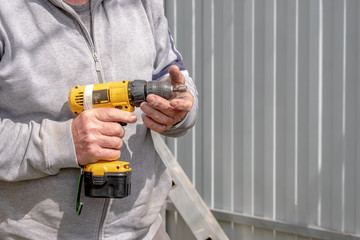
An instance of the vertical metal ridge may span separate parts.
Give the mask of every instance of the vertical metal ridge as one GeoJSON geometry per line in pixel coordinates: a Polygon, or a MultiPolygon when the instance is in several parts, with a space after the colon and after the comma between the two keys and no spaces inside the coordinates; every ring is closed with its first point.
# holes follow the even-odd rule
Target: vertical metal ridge
{"type": "Polygon", "coordinates": [[[342,209],[341,219],[342,223],[341,230],[344,231],[345,229],[345,177],[345,173],[346,145],[345,147],[346,141],[346,81],[347,77],[346,70],[346,66],[347,60],[346,62],[347,40],[347,0],[344,0],[343,11],[343,60],[343,74],[342,79],[343,83],[342,102],[343,100],[342,107],[342,111],[343,109],[342,116],[342,162],[343,160],[342,169],[342,190],[341,194],[342,196],[341,201],[342,201],[341,205],[342,209]]]}
{"type": "Polygon", "coordinates": [[[255,3],[253,0],[251,3],[251,26],[252,24],[251,33],[251,181],[252,179],[251,186],[251,212],[252,216],[254,214],[255,198],[255,169],[254,171],[255,160],[254,151],[255,151],[254,147],[255,139],[255,127],[254,123],[255,117],[255,105],[254,101],[255,87],[255,3]]]}
{"type": "Polygon", "coordinates": [[[318,102],[319,106],[318,107],[318,175],[319,179],[318,185],[319,183],[318,189],[319,187],[318,196],[318,225],[321,226],[322,202],[322,191],[321,193],[322,185],[322,177],[321,179],[322,171],[322,138],[323,116],[323,62],[323,0],[319,0],[319,53],[319,57],[318,61],[319,67],[319,74],[318,78],[319,84],[318,102]]]}
{"type": "Polygon", "coordinates": [[[173,4],[173,11],[174,17],[173,15],[174,23],[174,38],[177,42],[178,31],[178,27],[177,14],[177,1],[174,1],[173,4]]]}
{"type": "MultiPolygon", "coordinates": [[[[197,76],[195,71],[196,67],[196,18],[196,8],[195,1],[197,0],[192,0],[192,15],[191,13],[192,19],[192,70],[193,68],[192,75],[193,79],[196,79],[197,76]]],[[[196,142],[196,125],[195,125],[192,132],[192,182],[195,187],[197,183],[196,180],[196,147],[197,149],[196,142]]]]}
{"type": "Polygon", "coordinates": [[[236,0],[231,0],[231,20],[232,18],[231,25],[231,75],[231,82],[230,91],[231,99],[230,104],[231,104],[230,108],[231,110],[231,126],[230,126],[232,130],[231,133],[231,162],[230,170],[231,178],[231,186],[230,207],[231,211],[234,211],[234,190],[235,192],[234,183],[234,171],[235,173],[234,164],[235,159],[234,156],[234,133],[235,129],[234,118],[234,92],[235,94],[234,83],[235,79],[234,72],[234,61],[235,57],[234,54],[235,50],[234,39],[235,34],[234,31],[235,31],[234,26],[234,1],[236,0]]]}
{"type": "Polygon", "coordinates": [[[276,97],[277,93],[277,43],[277,0],[274,0],[274,37],[273,42],[274,40],[273,51],[274,56],[273,67],[274,90],[273,95],[273,189],[274,187],[273,194],[273,218],[276,219],[277,217],[277,210],[276,206],[277,194],[277,189],[276,185],[277,179],[277,160],[276,162],[277,156],[277,121],[276,123],[277,117],[277,101],[276,97]]]}
{"type": "Polygon", "coordinates": [[[295,57],[295,128],[294,155],[295,164],[294,177],[294,205],[297,206],[298,204],[298,140],[299,134],[298,136],[298,131],[299,123],[298,125],[299,105],[299,98],[298,79],[299,71],[298,73],[299,65],[298,67],[299,62],[299,58],[298,60],[299,54],[298,52],[299,50],[299,0],[296,0],[295,3],[295,57]]]}
{"type": "Polygon", "coordinates": [[[211,177],[212,175],[211,182],[211,207],[214,208],[215,200],[215,146],[215,112],[214,114],[215,108],[215,82],[214,84],[215,78],[214,74],[215,62],[214,50],[215,46],[215,41],[214,37],[215,23],[214,24],[215,18],[214,14],[215,12],[215,5],[214,1],[216,0],[211,0],[211,54],[211,97],[211,105],[212,109],[211,116],[211,166],[211,177]]]}

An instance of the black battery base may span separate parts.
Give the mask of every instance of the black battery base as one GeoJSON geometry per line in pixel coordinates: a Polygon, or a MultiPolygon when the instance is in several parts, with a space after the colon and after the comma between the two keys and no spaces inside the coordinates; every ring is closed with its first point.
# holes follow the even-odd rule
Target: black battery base
{"type": "Polygon", "coordinates": [[[113,173],[109,172],[104,174],[104,176],[96,176],[91,172],[84,172],[84,180],[85,196],[89,197],[100,198],[123,198],[129,196],[131,192],[131,171],[127,172],[113,173]]]}

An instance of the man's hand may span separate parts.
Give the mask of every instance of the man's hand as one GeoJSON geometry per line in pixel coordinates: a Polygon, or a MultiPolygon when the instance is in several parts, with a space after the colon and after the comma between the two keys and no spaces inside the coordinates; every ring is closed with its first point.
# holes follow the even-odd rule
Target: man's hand
{"type": "Polygon", "coordinates": [[[122,126],[117,122],[133,123],[137,120],[136,115],[130,112],[120,110],[112,108],[101,108],[97,109],[91,109],[83,112],[73,120],[72,127],[72,132],[78,163],[80,165],[84,165],[95,162],[99,160],[115,160],[119,158],[121,154],[120,149],[123,144],[123,137],[125,132],[122,126]]]}
{"type": "MultiPolygon", "coordinates": [[[[194,103],[194,99],[188,88],[187,92],[179,92],[174,95],[176,96],[169,100],[167,100],[159,96],[152,94],[147,97],[147,102],[143,102],[140,106],[141,110],[146,114],[143,118],[144,124],[150,129],[156,132],[160,133],[171,128],[174,125],[182,120],[191,109],[194,103]]],[[[169,76],[166,80],[170,82],[175,88],[185,85],[185,78],[177,66],[174,65],[169,68],[169,76]]]]}

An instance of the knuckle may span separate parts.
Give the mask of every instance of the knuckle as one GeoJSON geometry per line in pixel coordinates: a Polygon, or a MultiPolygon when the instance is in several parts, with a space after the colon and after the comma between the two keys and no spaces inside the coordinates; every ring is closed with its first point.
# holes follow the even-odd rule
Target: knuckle
{"type": "Polygon", "coordinates": [[[101,121],[111,121],[117,118],[119,109],[109,108],[98,108],[96,114],[96,118],[101,121]]]}
{"type": "Polygon", "coordinates": [[[155,99],[151,101],[151,104],[149,104],[150,106],[156,109],[158,109],[162,106],[161,105],[158,98],[156,97],[158,96],[154,96],[153,99],[155,99]]]}
{"type": "Polygon", "coordinates": [[[82,120],[80,121],[87,122],[94,117],[94,112],[92,109],[90,110],[83,111],[78,117],[82,120]]]}
{"type": "Polygon", "coordinates": [[[110,155],[109,156],[107,159],[110,160],[115,160],[119,159],[121,155],[121,151],[112,151],[114,152],[110,155]]]}
{"type": "Polygon", "coordinates": [[[82,129],[85,135],[86,134],[90,134],[96,130],[98,128],[96,124],[95,125],[92,121],[86,120],[82,123],[82,129]]]}
{"type": "Polygon", "coordinates": [[[123,141],[124,140],[120,139],[119,138],[118,149],[121,149],[123,145],[123,141]]]}
{"type": "Polygon", "coordinates": [[[114,149],[117,149],[118,150],[122,147],[123,143],[122,139],[120,138],[114,137],[114,138],[111,143],[111,147],[114,149]]]}
{"type": "Polygon", "coordinates": [[[114,156],[112,160],[114,160],[119,159],[121,155],[121,151],[116,151],[116,154],[115,152],[114,156]]]}
{"type": "Polygon", "coordinates": [[[93,147],[89,149],[89,154],[96,159],[98,159],[102,158],[102,152],[100,147],[93,147]]]}
{"type": "Polygon", "coordinates": [[[91,134],[85,134],[82,140],[83,143],[88,146],[91,145],[96,142],[96,138],[91,134]]]}
{"type": "Polygon", "coordinates": [[[116,115],[117,111],[112,111],[112,109],[105,109],[108,110],[106,113],[109,119],[115,119],[117,115],[117,113],[116,115]]]}
{"type": "Polygon", "coordinates": [[[164,107],[164,111],[169,113],[172,114],[173,114],[174,110],[174,108],[169,104],[168,104],[164,107]]]}
{"type": "Polygon", "coordinates": [[[125,134],[125,131],[123,127],[119,124],[118,125],[116,131],[117,135],[121,137],[119,138],[123,138],[125,134]]]}
{"type": "Polygon", "coordinates": [[[126,131],[122,130],[119,135],[120,138],[123,138],[125,134],[125,132],[126,131]]]}
{"type": "Polygon", "coordinates": [[[77,117],[78,119],[82,119],[82,120],[86,118],[87,118],[88,114],[89,116],[89,111],[84,111],[80,113],[77,117]]]}
{"type": "Polygon", "coordinates": [[[161,120],[161,117],[159,113],[157,112],[155,112],[151,117],[153,117],[151,118],[158,121],[161,120]]]}
{"type": "Polygon", "coordinates": [[[168,129],[168,125],[167,125],[160,124],[156,126],[156,131],[160,133],[166,131],[168,129]]]}

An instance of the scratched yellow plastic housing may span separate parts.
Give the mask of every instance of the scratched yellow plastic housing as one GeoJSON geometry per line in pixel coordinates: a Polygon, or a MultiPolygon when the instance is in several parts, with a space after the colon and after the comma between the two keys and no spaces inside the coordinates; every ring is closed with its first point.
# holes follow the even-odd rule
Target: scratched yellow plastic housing
{"type": "Polygon", "coordinates": [[[128,162],[118,161],[98,161],[98,162],[91,164],[87,164],[84,169],[85,172],[91,172],[96,176],[103,176],[105,172],[107,173],[111,172],[112,173],[120,173],[127,172],[131,171],[131,169],[128,162]]]}
{"type": "MultiPolygon", "coordinates": [[[[129,80],[124,80],[117,82],[109,82],[105,83],[95,84],[94,85],[91,98],[92,102],[93,108],[117,108],[131,112],[134,111],[134,107],[130,103],[130,97],[128,93],[128,86],[129,80]]],[[[69,106],[72,112],[78,115],[84,110],[84,95],[86,86],[78,85],[71,89],[69,94],[68,101],[69,106]]]]}

